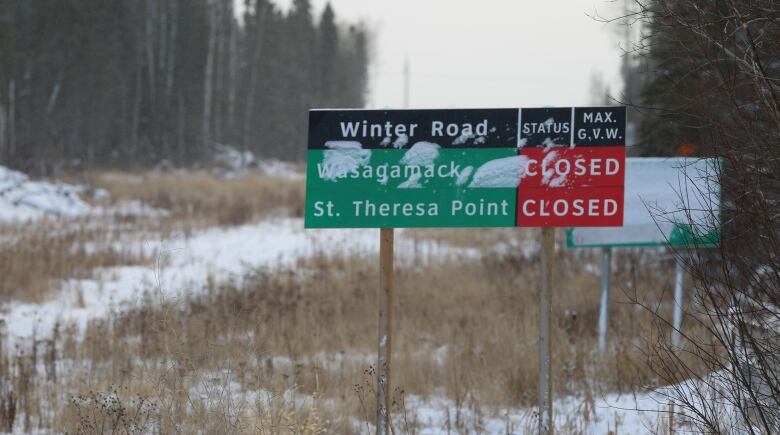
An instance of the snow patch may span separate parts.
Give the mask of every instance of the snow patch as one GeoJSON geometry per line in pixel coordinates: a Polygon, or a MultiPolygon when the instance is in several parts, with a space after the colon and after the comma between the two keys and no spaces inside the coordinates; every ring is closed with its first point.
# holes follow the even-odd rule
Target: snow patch
{"type": "Polygon", "coordinates": [[[256,160],[256,169],[262,174],[274,177],[292,180],[298,180],[304,178],[303,173],[299,170],[293,164],[274,159],[269,159],[265,160],[256,160]]]}
{"type": "Polygon", "coordinates": [[[329,141],[324,144],[328,149],[324,151],[323,166],[331,168],[322,175],[322,179],[332,181],[344,176],[349,173],[369,163],[371,155],[371,151],[366,149],[362,149],[362,145],[358,142],[354,141],[329,141]]]}
{"type": "Polygon", "coordinates": [[[421,188],[423,187],[420,182],[421,177],[421,173],[415,173],[410,176],[410,178],[403,182],[398,185],[398,188],[421,188]]]}
{"type": "Polygon", "coordinates": [[[459,135],[452,143],[454,145],[460,145],[464,144],[469,140],[475,137],[475,135],[470,130],[466,130],[459,135]]]}
{"type": "Polygon", "coordinates": [[[473,166],[469,166],[465,168],[464,168],[458,176],[457,180],[456,181],[456,186],[461,186],[465,184],[468,180],[469,176],[470,176],[474,169],[473,166]]]}
{"type": "Polygon", "coordinates": [[[472,188],[500,188],[505,187],[510,188],[514,188],[518,186],[521,179],[525,172],[528,161],[527,156],[511,156],[502,158],[491,160],[481,165],[476,171],[469,186],[472,188]]]}
{"type": "Polygon", "coordinates": [[[546,137],[542,143],[545,149],[549,149],[549,148],[561,146],[557,144],[549,137],[546,137]]]}
{"type": "Polygon", "coordinates": [[[408,135],[404,134],[402,134],[398,136],[398,137],[393,143],[393,147],[397,149],[398,149],[402,148],[408,144],[409,139],[408,135]]]}
{"type": "Polygon", "coordinates": [[[558,157],[557,152],[553,151],[548,151],[542,161],[542,167],[547,169],[543,173],[542,184],[550,184],[553,176],[555,173],[553,166],[558,157]]]}
{"type": "MultiPolygon", "coordinates": [[[[261,159],[256,156],[250,150],[238,150],[232,146],[224,145],[215,145],[214,152],[211,163],[215,166],[210,170],[223,177],[229,179],[234,179],[238,178],[248,171],[257,171],[264,175],[294,180],[303,179],[303,173],[296,168],[294,164],[274,159],[261,159]]],[[[170,164],[166,163],[162,169],[172,169],[170,164]]]]}
{"type": "Polygon", "coordinates": [[[111,215],[119,217],[127,217],[136,216],[153,217],[157,218],[169,216],[170,212],[169,211],[151,206],[139,200],[128,200],[126,201],[121,201],[113,205],[101,209],[99,214],[106,215],[111,215]]]}
{"type": "Polygon", "coordinates": [[[255,165],[257,162],[256,156],[250,151],[246,150],[241,151],[231,146],[225,145],[216,145],[214,148],[214,153],[212,157],[214,164],[218,167],[234,171],[247,169],[255,165]]]}
{"type": "Polygon", "coordinates": [[[434,143],[422,141],[414,144],[405,154],[401,161],[401,163],[411,166],[423,166],[432,165],[439,156],[440,146],[434,143]]]}
{"type": "Polygon", "coordinates": [[[93,208],[81,199],[80,194],[84,191],[83,187],[76,186],[58,182],[40,181],[31,180],[26,174],[0,166],[0,221],[13,222],[21,222],[39,219],[45,217],[74,217],[89,213],[93,208]]]}

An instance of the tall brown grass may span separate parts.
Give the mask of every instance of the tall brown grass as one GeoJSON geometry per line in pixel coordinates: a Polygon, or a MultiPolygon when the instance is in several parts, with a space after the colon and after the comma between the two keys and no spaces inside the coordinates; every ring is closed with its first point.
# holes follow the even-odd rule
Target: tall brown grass
{"type": "MultiPolygon", "coordinates": [[[[96,390],[116,397],[115,385],[124,387],[121,403],[155,403],[152,419],[168,428],[186,432],[207,424],[216,433],[251,432],[272,421],[318,427],[335,433],[361,432],[360,422],[373,417],[373,372],[376,319],[376,267],[374,259],[322,256],[305,260],[290,268],[271,267],[257,270],[240,283],[213,287],[184,301],[154,302],[127,310],[117,317],[93,321],[80,345],[63,349],[62,358],[90,371],[89,384],[69,389],[83,395],[96,390]],[[259,391],[289,394],[269,401],[252,396],[259,391]],[[302,396],[311,402],[299,404],[302,396]]],[[[447,397],[457,408],[490,415],[491,410],[534,405],[537,384],[536,259],[490,253],[481,259],[447,260],[424,268],[398,269],[394,372],[396,413],[414,413],[403,406],[405,397],[447,397]]],[[[620,307],[625,295],[614,294],[610,352],[603,358],[596,353],[597,277],[560,251],[559,285],[554,300],[554,366],[557,395],[576,395],[586,402],[606,392],[631,391],[654,383],[652,371],[646,369],[639,338],[651,329],[652,317],[632,307],[620,307]]],[[[77,404],[71,403],[55,422],[79,429],[78,413],[104,399],[88,396],[77,404]]],[[[671,284],[648,273],[639,290],[663,298],[663,288],[671,284]]],[[[457,415],[451,423],[454,431],[476,430],[475,421],[457,415]]],[[[571,418],[594,418],[592,413],[571,418]]]]}
{"type": "Polygon", "coordinates": [[[294,216],[303,216],[304,186],[302,179],[289,179],[249,172],[233,178],[226,178],[207,171],[179,171],[130,173],[110,172],[88,172],[78,176],[95,187],[107,189],[110,193],[112,201],[139,200],[149,205],[172,212],[174,220],[186,220],[189,224],[212,225],[241,225],[259,217],[284,210],[294,216]]]}
{"type": "Polygon", "coordinates": [[[92,277],[94,269],[123,265],[133,265],[144,264],[149,260],[144,254],[121,243],[121,235],[118,231],[110,229],[99,219],[92,221],[70,222],[46,221],[10,226],[0,226],[0,235],[4,235],[0,247],[0,301],[8,301],[14,299],[29,302],[40,302],[46,299],[58,280],[92,277]]]}
{"type": "MultiPolygon", "coordinates": [[[[220,283],[210,280],[184,300],[166,300],[151,286],[141,305],[125,307],[113,317],[92,320],[83,334],[68,324],[12,348],[0,347],[0,427],[75,433],[366,433],[374,414],[377,283],[377,260],[360,255],[332,256],[322,253],[291,266],[269,265],[251,272],[238,282],[220,283]]],[[[514,230],[415,230],[401,237],[474,248],[482,255],[428,259],[423,267],[399,267],[396,273],[396,318],[394,327],[393,394],[398,433],[414,433],[421,427],[412,408],[420,401],[440,396],[452,402],[456,410],[446,428],[461,432],[480,432],[480,418],[499,415],[501,409],[533,406],[537,387],[537,305],[538,259],[533,249],[535,232],[514,230]]],[[[160,236],[173,228],[239,224],[303,204],[301,182],[275,179],[223,180],[205,173],[143,175],[103,173],[88,175],[95,184],[109,189],[113,200],[139,199],[172,212],[166,217],[99,224],[87,222],[2,229],[10,236],[0,246],[0,280],[5,298],[45,299],[52,279],[89,276],[96,268],[142,263],[149,260],[120,246],[131,234],[160,236]]],[[[553,365],[556,395],[573,395],[583,402],[583,413],[570,417],[572,434],[594,417],[593,397],[610,392],[630,392],[657,382],[645,359],[646,338],[652,338],[655,326],[651,314],[628,303],[636,295],[654,302],[671,316],[671,262],[656,253],[624,252],[618,253],[610,318],[610,349],[604,357],[597,354],[598,277],[592,270],[599,260],[591,252],[558,251],[554,307],[553,365]]]]}

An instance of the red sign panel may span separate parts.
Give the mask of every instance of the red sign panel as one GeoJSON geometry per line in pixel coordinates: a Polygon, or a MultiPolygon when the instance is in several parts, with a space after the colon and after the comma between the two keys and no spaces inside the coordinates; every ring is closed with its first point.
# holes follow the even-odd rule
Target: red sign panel
{"type": "Polygon", "coordinates": [[[604,226],[622,226],[625,170],[625,107],[604,107],[600,108],[560,108],[522,109],[520,115],[519,152],[524,166],[518,188],[516,225],[521,227],[604,226]]]}

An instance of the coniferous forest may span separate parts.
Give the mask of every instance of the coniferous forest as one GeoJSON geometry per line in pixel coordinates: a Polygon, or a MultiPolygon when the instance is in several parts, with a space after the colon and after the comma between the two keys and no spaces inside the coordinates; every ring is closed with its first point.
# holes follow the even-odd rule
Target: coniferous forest
{"type": "Polygon", "coordinates": [[[228,145],[263,156],[292,160],[301,158],[305,149],[307,112],[310,107],[363,107],[366,90],[369,58],[366,29],[356,24],[340,24],[330,4],[315,17],[309,0],[294,0],[292,8],[286,12],[269,0],[243,0],[240,14],[234,0],[0,0],[0,164],[44,173],[64,167],[149,166],[165,160],[175,165],[191,165],[207,160],[216,145],[228,145]]]}

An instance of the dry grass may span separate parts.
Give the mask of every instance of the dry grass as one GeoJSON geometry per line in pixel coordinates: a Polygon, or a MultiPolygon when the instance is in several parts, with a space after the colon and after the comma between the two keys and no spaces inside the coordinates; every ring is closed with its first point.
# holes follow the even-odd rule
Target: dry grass
{"type": "Polygon", "coordinates": [[[520,242],[525,243],[530,241],[533,245],[533,232],[526,230],[519,230],[516,228],[484,228],[468,229],[434,228],[430,229],[424,228],[422,229],[411,229],[407,231],[407,236],[417,240],[424,240],[440,242],[452,246],[467,248],[490,248],[502,243],[507,244],[514,244],[520,242]]]}
{"type": "Polygon", "coordinates": [[[294,216],[302,216],[304,200],[304,185],[302,180],[294,180],[264,175],[250,172],[234,178],[224,178],[207,171],[191,171],[181,172],[148,172],[136,173],[114,172],[90,172],[80,175],[81,179],[96,187],[105,189],[110,192],[112,201],[139,200],[154,207],[166,210],[172,213],[172,219],[198,225],[240,225],[283,209],[294,216]]]}
{"type": "MultiPolygon", "coordinates": [[[[206,294],[183,301],[154,302],[127,311],[117,317],[92,322],[81,344],[62,345],[61,359],[71,366],[69,385],[62,389],[78,395],[68,403],[58,402],[52,425],[63,425],[73,431],[92,427],[99,421],[124,421],[134,414],[167,432],[207,427],[209,433],[318,433],[319,428],[338,433],[352,433],[356,423],[374,417],[373,369],[376,320],[376,266],[374,260],[323,256],[304,260],[296,268],[258,270],[239,285],[212,287],[206,294]],[[289,396],[260,397],[257,391],[285,393],[289,396]],[[298,430],[272,430],[299,425],[298,430]],[[155,406],[140,413],[143,403],[155,406]]],[[[397,413],[403,413],[403,397],[441,395],[454,401],[459,408],[476,410],[533,405],[537,387],[536,302],[537,259],[493,254],[478,260],[447,261],[421,269],[398,270],[394,362],[397,413]]],[[[612,348],[604,359],[595,353],[597,278],[565,251],[558,258],[562,271],[554,303],[554,366],[557,395],[575,394],[587,401],[605,392],[630,391],[654,383],[637,337],[652,335],[653,316],[619,304],[627,301],[622,294],[614,294],[612,348]]],[[[635,278],[642,282],[638,290],[658,298],[670,282],[653,280],[651,273],[635,278]]],[[[474,420],[452,421],[453,429],[477,430],[474,420]]]]}
{"type": "Polygon", "coordinates": [[[94,269],[123,265],[136,265],[146,263],[149,259],[142,254],[118,242],[120,234],[99,225],[90,225],[86,223],[38,222],[34,224],[0,227],[0,234],[6,234],[0,245],[0,301],[7,301],[13,299],[29,302],[40,302],[46,299],[52,287],[59,280],[74,278],[84,279],[92,277],[94,269]]]}
{"type": "MultiPolygon", "coordinates": [[[[247,275],[242,282],[225,285],[209,282],[207,288],[186,300],[165,300],[151,287],[143,305],[129,308],[112,318],[92,320],[83,336],[68,325],[60,325],[47,340],[33,340],[12,349],[0,348],[0,429],[12,425],[18,430],[40,429],[73,433],[302,433],[364,433],[374,415],[374,365],[376,348],[377,264],[376,258],[317,256],[300,261],[294,268],[269,266],[247,275]]],[[[448,425],[453,431],[479,432],[479,416],[494,409],[533,405],[537,386],[537,304],[538,258],[519,249],[533,242],[536,232],[511,230],[413,230],[406,237],[481,249],[482,256],[431,262],[424,267],[397,269],[394,350],[395,414],[406,415],[406,397],[444,397],[454,402],[459,410],[472,409],[472,418],[457,413],[448,425]],[[498,243],[507,249],[489,250],[498,243]]],[[[114,202],[135,198],[170,211],[170,217],[98,224],[85,222],[0,229],[9,235],[0,246],[0,281],[3,297],[44,300],[52,280],[90,276],[96,268],[146,262],[144,257],[121,247],[128,233],[163,235],[175,228],[241,224],[285,208],[297,213],[303,201],[302,183],[251,175],[246,179],[224,180],[208,175],[94,173],[85,175],[93,184],[108,189],[114,202]]],[[[603,358],[596,351],[596,326],[598,314],[598,276],[591,271],[599,259],[591,251],[558,251],[554,308],[553,360],[557,394],[581,397],[587,411],[571,418],[581,424],[594,416],[587,408],[599,394],[655,385],[656,379],[646,364],[645,350],[660,329],[651,314],[629,303],[632,296],[659,303],[663,314],[671,318],[672,265],[654,253],[619,253],[612,296],[610,350],[603,358]]],[[[412,416],[397,427],[398,433],[415,433],[418,427],[412,416]]]]}

